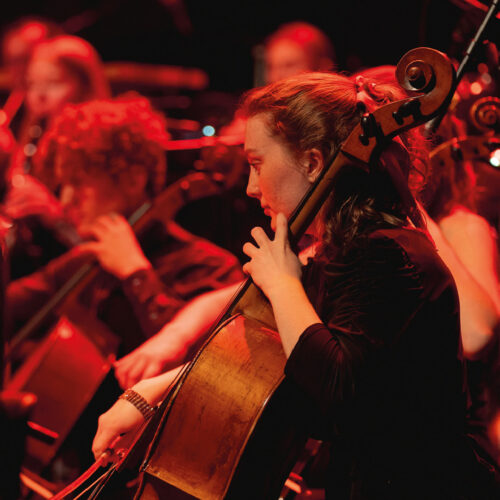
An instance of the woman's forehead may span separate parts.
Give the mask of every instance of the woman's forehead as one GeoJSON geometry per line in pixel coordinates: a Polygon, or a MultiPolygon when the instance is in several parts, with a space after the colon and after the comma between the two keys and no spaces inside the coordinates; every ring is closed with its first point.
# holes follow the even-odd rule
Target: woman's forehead
{"type": "Polygon", "coordinates": [[[271,135],[268,124],[268,116],[263,113],[258,114],[248,118],[246,126],[245,143],[245,151],[259,148],[264,144],[271,141],[275,142],[277,140],[271,135]]]}

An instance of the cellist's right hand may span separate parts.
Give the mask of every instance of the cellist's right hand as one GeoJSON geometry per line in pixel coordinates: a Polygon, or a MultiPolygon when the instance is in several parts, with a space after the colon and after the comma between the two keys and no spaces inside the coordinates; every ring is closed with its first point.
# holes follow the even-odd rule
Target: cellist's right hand
{"type": "Polygon", "coordinates": [[[133,405],[127,401],[122,399],[118,399],[109,410],[100,416],[98,420],[98,428],[92,444],[92,451],[96,460],[103,457],[103,453],[108,455],[103,458],[103,466],[111,459],[115,449],[122,447],[121,436],[130,432],[138,429],[145,419],[140,412],[133,405]]]}
{"type": "MultiPolygon", "coordinates": [[[[144,418],[140,411],[129,401],[122,399],[118,399],[109,410],[100,416],[98,420],[98,428],[92,446],[92,451],[97,461],[105,453],[107,454],[103,462],[103,466],[107,463],[116,449],[127,447],[132,431],[137,431],[144,421],[144,418]]],[[[175,368],[156,377],[143,380],[132,387],[132,389],[143,397],[151,406],[155,406],[162,400],[180,372],[184,365],[180,365],[175,368]]]]}

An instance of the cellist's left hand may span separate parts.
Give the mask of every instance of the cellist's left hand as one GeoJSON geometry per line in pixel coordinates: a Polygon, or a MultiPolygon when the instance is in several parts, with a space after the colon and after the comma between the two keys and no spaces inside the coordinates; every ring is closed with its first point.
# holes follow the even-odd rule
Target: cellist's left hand
{"type": "Polygon", "coordinates": [[[124,279],[139,270],[150,268],[151,264],[145,256],[135,236],[131,227],[123,216],[113,213],[113,214],[101,216],[92,224],[81,231],[83,236],[91,236],[97,241],[91,241],[80,244],[79,249],[84,253],[88,252],[95,255],[103,269],[114,275],[120,279],[124,279]]]}
{"type": "Polygon", "coordinates": [[[300,260],[289,245],[287,220],[284,214],[279,213],[276,219],[276,232],[273,240],[269,239],[263,229],[259,227],[254,228],[251,233],[257,245],[247,242],[243,247],[243,252],[251,258],[243,267],[244,272],[250,275],[255,283],[271,301],[274,293],[281,293],[284,286],[292,280],[300,282],[302,273],[300,260]]]}
{"type": "Polygon", "coordinates": [[[276,230],[274,239],[270,240],[261,228],[256,228],[251,232],[258,246],[248,243],[244,244],[243,251],[252,259],[242,267],[246,273],[250,274],[256,285],[261,289],[271,302],[273,312],[286,356],[289,356],[303,331],[311,325],[322,321],[321,320],[308,298],[301,282],[301,262],[291,249],[288,239],[288,227],[286,217],[282,214],[278,214],[276,220],[276,230]]]}

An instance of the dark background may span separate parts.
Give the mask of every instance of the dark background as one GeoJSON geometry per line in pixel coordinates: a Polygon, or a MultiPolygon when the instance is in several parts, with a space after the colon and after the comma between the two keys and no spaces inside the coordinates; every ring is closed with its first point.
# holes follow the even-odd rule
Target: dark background
{"type": "MultiPolygon", "coordinates": [[[[3,3],[0,29],[20,17],[30,14],[44,16],[63,24],[66,30],[87,39],[97,48],[104,61],[132,61],[198,67],[208,72],[211,90],[237,92],[252,86],[252,48],[259,43],[282,23],[300,19],[316,24],[329,35],[336,49],[339,69],[353,71],[363,67],[384,64],[395,64],[406,51],[419,45],[425,45],[442,50],[459,59],[482,14],[479,10],[465,13],[458,5],[459,0],[392,0],[370,1],[308,0],[299,4],[292,4],[288,1],[254,0],[96,0],[92,1],[72,0],[20,0],[3,3]],[[183,34],[175,27],[174,14],[179,8],[184,10],[192,26],[191,32],[183,34]]],[[[498,21],[495,27],[496,33],[500,32],[498,21]]]]}

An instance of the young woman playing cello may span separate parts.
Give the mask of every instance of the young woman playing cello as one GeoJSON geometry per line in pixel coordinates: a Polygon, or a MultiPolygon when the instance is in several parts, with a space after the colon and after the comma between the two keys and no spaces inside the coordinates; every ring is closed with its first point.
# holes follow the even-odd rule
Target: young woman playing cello
{"type": "MultiPolygon", "coordinates": [[[[310,229],[309,260],[300,259],[289,246],[286,221],[313,182],[361,118],[363,105],[377,107],[366,94],[357,93],[354,83],[341,75],[313,73],[287,79],[249,93],[242,107],[248,117],[245,146],[250,166],[247,193],[258,199],[265,213],[270,216],[275,236],[271,240],[260,227],[251,232],[256,243],[245,243],[244,250],[251,260],[243,267],[269,299],[288,361],[285,374],[310,401],[310,411],[318,425],[317,434],[332,443],[332,457],[326,482],[327,498],[348,499],[494,498],[494,474],[472,438],[467,436],[457,296],[453,280],[424,231],[415,228],[408,219],[418,220],[414,203],[403,194],[382,164],[368,172],[353,166],[345,168],[336,177],[335,188],[310,229]]],[[[142,416],[129,401],[120,400],[101,418],[93,449],[99,457],[120,434],[137,426],[142,416]]],[[[133,389],[152,405],[157,403],[178,369],[136,384],[133,389]]],[[[402,151],[395,165],[406,178],[412,175],[411,157],[402,151]]]]}

